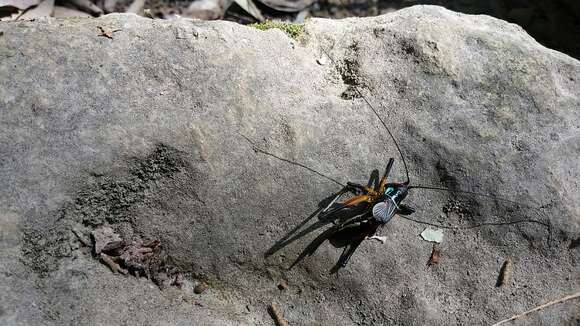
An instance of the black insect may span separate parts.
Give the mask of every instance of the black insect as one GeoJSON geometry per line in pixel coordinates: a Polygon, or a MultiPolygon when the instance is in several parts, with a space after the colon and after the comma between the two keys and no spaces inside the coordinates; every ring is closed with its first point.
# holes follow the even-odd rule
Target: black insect
{"type": "MultiPolygon", "coordinates": [[[[405,170],[406,181],[401,183],[388,182],[388,178],[394,163],[394,158],[389,159],[382,177],[379,179],[379,171],[374,169],[366,186],[350,182],[344,185],[334,179],[304,165],[282,158],[258,148],[245,136],[246,140],[252,144],[255,151],[271,156],[289,163],[303,167],[342,186],[341,190],[322,201],[316,211],[268,250],[265,255],[269,256],[294,241],[311,232],[328,224],[333,224],[315,238],[303,251],[289,268],[292,268],[306,257],[312,255],[327,239],[333,246],[344,249],[341,256],[330,272],[335,273],[345,267],[356,250],[364,240],[372,238],[375,234],[378,228],[384,225],[392,219],[394,215],[407,216],[416,211],[402,202],[410,190],[417,189],[452,192],[485,197],[526,207],[536,210],[535,208],[502,198],[497,195],[483,194],[469,191],[455,190],[439,187],[416,185],[411,185],[407,165],[402,152],[395,138],[384,121],[359,89],[353,88],[377,117],[391,138],[399,154],[405,170]],[[313,216],[318,216],[318,221],[296,234],[313,216]]],[[[526,222],[538,223],[550,229],[550,224],[531,219],[525,219],[510,222],[496,223],[483,223],[466,227],[454,227],[458,229],[465,229],[478,227],[486,225],[502,225],[526,222]]],[[[424,222],[419,222],[444,228],[451,228],[445,226],[424,222]]],[[[327,57],[334,63],[333,59],[324,51],[327,57]]]]}

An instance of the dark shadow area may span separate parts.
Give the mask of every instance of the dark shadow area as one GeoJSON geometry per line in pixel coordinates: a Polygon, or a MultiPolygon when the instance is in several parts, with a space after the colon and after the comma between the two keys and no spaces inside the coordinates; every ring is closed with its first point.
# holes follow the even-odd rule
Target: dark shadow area
{"type": "Polygon", "coordinates": [[[438,5],[454,11],[469,14],[483,14],[495,17],[521,26],[533,37],[539,42],[548,47],[567,54],[578,59],[580,58],[580,1],[576,0],[476,0],[378,0],[323,0],[313,4],[310,10],[310,14],[315,17],[322,17],[341,18],[357,16],[374,16],[391,12],[400,9],[416,5],[438,5]]]}
{"type": "Polygon", "coordinates": [[[320,220],[312,224],[300,232],[297,231],[301,230],[314,216],[316,216],[334,200],[338,193],[334,193],[326,198],[319,202],[318,209],[311,214],[294,228],[286,234],[271,247],[263,256],[268,257],[299,239],[319,229],[328,224],[332,223],[332,220],[320,220]]]}
{"type": "MultiPolygon", "coordinates": [[[[331,268],[330,273],[335,274],[342,268],[344,268],[358,247],[367,236],[373,235],[380,224],[368,217],[368,205],[364,204],[351,206],[338,205],[339,209],[333,209],[336,201],[343,195],[349,192],[348,187],[344,187],[343,189],[327,197],[318,203],[318,209],[312,213],[273,245],[263,256],[269,257],[283,248],[307,235],[332,223],[332,226],[328,228],[317,236],[302,252],[294,261],[288,269],[291,269],[307,257],[312,255],[326,240],[329,240],[330,244],[336,248],[342,248],[343,251],[337,263],[331,268]],[[307,227],[302,229],[314,216],[318,216],[318,220],[307,227]]],[[[369,179],[368,184],[370,186],[374,184],[378,188],[378,170],[373,170],[369,179]]]]}

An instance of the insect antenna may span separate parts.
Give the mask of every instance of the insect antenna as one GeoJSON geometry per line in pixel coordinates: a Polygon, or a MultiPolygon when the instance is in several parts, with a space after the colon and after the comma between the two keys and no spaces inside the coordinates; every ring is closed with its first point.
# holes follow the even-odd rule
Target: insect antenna
{"type": "MultiPolygon", "coordinates": [[[[485,226],[501,226],[518,224],[523,223],[533,223],[541,225],[547,228],[549,233],[549,240],[551,237],[551,228],[550,224],[538,220],[532,219],[522,219],[513,221],[505,222],[485,222],[472,225],[468,226],[446,226],[441,224],[425,221],[419,220],[406,216],[400,215],[400,217],[416,223],[421,224],[432,226],[445,229],[455,229],[464,230],[477,228],[485,226]]],[[[550,242],[550,240],[547,241],[550,242]]]]}
{"type": "MultiPolygon", "coordinates": [[[[351,85],[357,93],[365,102],[379,120],[389,135],[395,145],[398,152],[403,163],[407,180],[406,183],[409,184],[410,182],[409,174],[406,162],[399,145],[394,136],[374,107],[367,99],[356,85],[351,85]]],[[[320,47],[324,53],[330,60],[334,66],[334,67],[338,69],[338,65],[337,65],[335,60],[330,55],[322,45],[320,47]]]]}
{"type": "Polygon", "coordinates": [[[498,197],[493,195],[482,193],[470,191],[460,190],[455,190],[442,187],[419,185],[416,186],[415,185],[407,187],[410,189],[421,189],[437,191],[465,194],[484,197],[513,204],[521,206],[538,211],[540,210],[536,207],[535,207],[511,200],[498,197]]]}
{"type": "MultiPolygon", "coordinates": [[[[411,186],[407,189],[421,189],[447,192],[471,195],[489,198],[498,201],[509,203],[530,209],[537,213],[539,216],[549,220],[542,210],[536,207],[511,200],[498,197],[493,195],[471,191],[459,190],[455,190],[442,187],[420,185],[416,186],[411,186]]],[[[453,227],[445,226],[423,221],[416,220],[405,216],[401,216],[404,218],[417,223],[440,227],[442,228],[457,229],[471,229],[486,226],[494,226],[509,225],[523,223],[536,223],[545,226],[548,230],[548,243],[551,243],[551,235],[552,231],[551,224],[532,219],[524,219],[507,222],[486,222],[464,227],[453,227]]]]}
{"type": "Polygon", "coordinates": [[[239,133],[252,147],[254,151],[270,156],[287,163],[301,167],[328,180],[333,182],[345,188],[345,185],[335,179],[313,169],[305,165],[276,155],[260,148],[251,140],[243,134],[239,133]]]}

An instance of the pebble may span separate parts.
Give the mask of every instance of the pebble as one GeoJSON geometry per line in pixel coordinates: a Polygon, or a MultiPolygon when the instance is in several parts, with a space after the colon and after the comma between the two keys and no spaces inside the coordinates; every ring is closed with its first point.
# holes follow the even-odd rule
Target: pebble
{"type": "Polygon", "coordinates": [[[201,294],[206,291],[209,287],[209,285],[205,282],[201,282],[195,286],[194,291],[195,294],[201,294]]]}

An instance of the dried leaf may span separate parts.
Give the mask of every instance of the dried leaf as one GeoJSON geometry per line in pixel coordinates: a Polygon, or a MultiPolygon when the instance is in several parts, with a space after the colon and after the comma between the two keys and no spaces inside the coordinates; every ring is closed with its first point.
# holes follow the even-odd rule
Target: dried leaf
{"type": "Polygon", "coordinates": [[[111,29],[106,27],[98,26],[99,31],[100,29],[100,34],[97,36],[102,36],[106,37],[110,39],[113,39],[113,33],[120,31],[122,30],[120,29],[111,29]]]}
{"type": "Polygon", "coordinates": [[[438,264],[440,261],[441,255],[440,251],[435,244],[433,247],[430,258],[429,259],[427,265],[429,267],[433,265],[438,264]]]}

